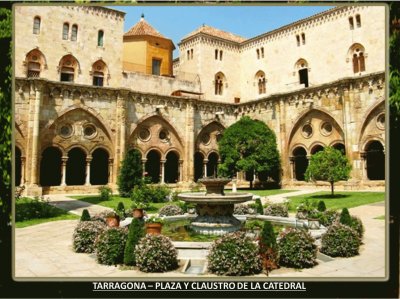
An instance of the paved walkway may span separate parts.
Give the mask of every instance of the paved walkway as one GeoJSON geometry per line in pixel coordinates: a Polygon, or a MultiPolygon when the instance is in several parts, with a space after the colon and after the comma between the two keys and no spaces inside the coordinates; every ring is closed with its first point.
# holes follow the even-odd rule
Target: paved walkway
{"type": "MultiPolygon", "coordinates": [[[[166,273],[145,274],[137,270],[122,270],[118,267],[99,265],[95,260],[95,255],[73,253],[72,247],[72,234],[78,222],[77,220],[64,220],[62,221],[45,223],[15,230],[15,274],[17,279],[22,278],[43,277],[47,278],[74,277],[128,277],[132,278],[145,277],[180,277],[184,278],[193,277],[200,277],[181,273],[186,259],[204,259],[207,253],[206,249],[178,249],[178,256],[181,260],[180,269],[166,273]]],[[[381,278],[385,277],[385,221],[374,218],[385,214],[385,207],[383,203],[377,203],[350,209],[350,214],[361,217],[366,229],[363,244],[360,249],[360,255],[350,258],[336,258],[332,261],[326,262],[319,261],[318,265],[310,269],[297,270],[286,268],[281,268],[271,272],[269,277],[292,277],[296,278],[305,277],[345,278],[349,277],[356,278],[362,277],[381,278]]],[[[67,207],[72,212],[80,213],[83,208],[93,208],[93,214],[98,206],[92,205],[83,206],[68,199],[64,196],[52,196],[52,204],[67,207]]],[[[253,277],[266,277],[264,273],[253,277]]],[[[206,277],[217,277],[207,273],[206,277]]],[[[280,194],[281,198],[290,194],[280,194]]],[[[294,191],[290,195],[295,195],[294,191]]]]}

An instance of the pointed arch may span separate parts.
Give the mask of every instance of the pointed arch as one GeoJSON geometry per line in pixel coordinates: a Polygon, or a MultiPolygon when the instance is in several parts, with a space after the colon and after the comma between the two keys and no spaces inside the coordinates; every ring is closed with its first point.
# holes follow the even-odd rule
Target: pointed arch
{"type": "MultiPolygon", "coordinates": [[[[386,113],[385,108],[385,101],[384,99],[379,102],[373,105],[367,110],[362,119],[364,120],[359,132],[359,143],[364,145],[370,136],[368,135],[377,135],[378,130],[379,131],[378,135],[382,135],[384,136],[384,132],[381,128],[380,130],[373,127],[373,131],[369,130],[367,131],[372,131],[367,134],[365,134],[368,128],[372,129],[370,125],[373,121],[374,118],[378,117],[378,115],[386,113]]],[[[380,138],[383,142],[384,145],[384,140],[380,138]]]]}
{"type": "Polygon", "coordinates": [[[219,71],[221,72],[217,72],[214,77],[214,83],[215,95],[223,95],[224,91],[224,86],[225,86],[227,81],[226,77],[223,72],[219,71]]]}
{"type": "Polygon", "coordinates": [[[64,81],[73,82],[77,76],[77,75],[81,73],[81,69],[80,64],[77,58],[71,54],[65,54],[60,60],[58,66],[58,71],[60,74],[60,81],[64,81]]]}
{"type": "Polygon", "coordinates": [[[97,60],[92,64],[92,70],[91,68],[90,75],[92,76],[93,80],[93,85],[96,86],[103,86],[104,84],[104,80],[108,81],[109,75],[110,77],[108,66],[101,58],[97,60]]]}
{"type": "Polygon", "coordinates": [[[260,70],[255,74],[255,83],[257,84],[257,88],[258,92],[259,95],[267,93],[266,92],[266,76],[264,71],[260,70]]]}
{"type": "Polygon", "coordinates": [[[38,47],[35,47],[37,48],[31,50],[25,55],[25,59],[23,60],[24,70],[25,73],[27,77],[40,77],[40,73],[45,69],[47,69],[47,61],[44,54],[40,51],[38,47]]]}

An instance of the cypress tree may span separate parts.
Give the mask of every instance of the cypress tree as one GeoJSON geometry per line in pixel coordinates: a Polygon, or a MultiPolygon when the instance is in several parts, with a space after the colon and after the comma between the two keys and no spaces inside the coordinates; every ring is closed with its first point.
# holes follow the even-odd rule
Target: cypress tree
{"type": "Polygon", "coordinates": [[[323,212],[326,210],[326,206],[324,200],[323,202],[322,200],[318,202],[318,208],[317,206],[318,211],[323,212]]]}
{"type": "Polygon", "coordinates": [[[89,211],[86,209],[84,209],[81,216],[80,221],[90,221],[91,219],[91,217],[89,211]]]}
{"type": "Polygon", "coordinates": [[[345,224],[343,225],[351,226],[352,222],[352,220],[349,212],[347,208],[343,208],[341,213],[340,216],[340,223],[345,224]]]}
{"type": "Polygon", "coordinates": [[[142,168],[141,155],[139,151],[135,149],[128,151],[123,161],[118,178],[118,184],[120,195],[124,197],[129,197],[131,192],[135,186],[141,184],[142,174],[142,168]]]}
{"type": "Polygon", "coordinates": [[[127,265],[132,266],[136,265],[135,247],[139,242],[141,238],[145,236],[145,232],[144,223],[143,221],[136,218],[133,218],[131,223],[129,227],[128,237],[124,253],[124,264],[127,265]]]}

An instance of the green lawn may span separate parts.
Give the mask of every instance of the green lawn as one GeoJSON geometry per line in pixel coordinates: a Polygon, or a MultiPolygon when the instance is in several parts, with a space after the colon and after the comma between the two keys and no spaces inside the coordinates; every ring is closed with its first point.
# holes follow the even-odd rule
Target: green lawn
{"type": "MultiPolygon", "coordinates": [[[[238,189],[238,192],[248,193],[252,193],[256,195],[263,196],[269,196],[277,194],[287,193],[297,191],[299,190],[292,190],[278,189],[260,190],[241,189],[238,189]]],[[[231,190],[226,190],[226,192],[231,192],[231,190]]]]}
{"type": "Polygon", "coordinates": [[[73,220],[80,219],[80,216],[79,216],[69,213],[66,212],[65,214],[59,216],[48,218],[42,218],[27,220],[25,221],[15,222],[15,227],[18,228],[22,228],[34,225],[43,223],[48,222],[63,220],[73,220]]]}
{"type": "MultiPolygon", "coordinates": [[[[125,209],[130,209],[132,204],[132,200],[130,198],[126,198],[114,195],[115,196],[112,196],[110,200],[103,200],[98,196],[72,196],[71,198],[99,205],[110,208],[115,209],[117,208],[119,202],[123,202],[125,209]]],[[[159,209],[165,205],[170,204],[172,203],[170,202],[165,202],[163,203],[152,203],[149,208],[145,209],[149,213],[156,213],[159,209]]]]}
{"type": "Polygon", "coordinates": [[[305,200],[308,199],[310,203],[314,201],[318,201],[323,200],[325,204],[328,209],[332,209],[339,210],[345,207],[350,208],[372,203],[384,201],[385,199],[385,192],[346,192],[338,191],[332,199],[330,196],[330,192],[318,192],[310,194],[291,197],[288,198],[290,202],[289,211],[295,212],[298,205],[305,200]]]}
{"type": "Polygon", "coordinates": [[[385,216],[383,215],[381,216],[376,217],[373,219],[381,220],[385,220],[385,216]]]}

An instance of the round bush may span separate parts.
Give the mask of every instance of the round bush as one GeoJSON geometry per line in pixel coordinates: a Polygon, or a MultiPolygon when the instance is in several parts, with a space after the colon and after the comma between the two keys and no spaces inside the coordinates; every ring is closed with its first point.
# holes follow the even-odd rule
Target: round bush
{"type": "Polygon", "coordinates": [[[285,217],[289,217],[288,210],[287,206],[283,204],[272,204],[270,205],[264,209],[264,215],[275,216],[285,217]]]}
{"type": "Polygon", "coordinates": [[[235,205],[234,206],[234,210],[233,214],[239,215],[254,214],[257,212],[252,208],[249,206],[245,204],[237,204],[235,205]]]}
{"type": "Polygon", "coordinates": [[[178,267],[177,252],[171,241],[168,237],[161,235],[154,235],[148,234],[141,239],[136,247],[136,264],[142,272],[162,272],[174,270],[178,267]]]}
{"type": "Polygon", "coordinates": [[[159,212],[159,216],[170,216],[183,215],[184,213],[182,209],[179,206],[175,205],[166,205],[160,209],[159,212]]]}
{"type": "Polygon", "coordinates": [[[336,223],[329,227],[327,232],[322,236],[321,245],[321,252],[330,256],[335,257],[349,257],[357,255],[359,250],[360,242],[357,232],[348,226],[344,225],[340,223],[336,223]]]}
{"type": "Polygon", "coordinates": [[[245,236],[245,232],[237,232],[235,233],[230,233],[223,236],[212,244],[207,258],[208,260],[208,270],[213,273],[220,275],[236,276],[245,275],[250,275],[262,272],[262,266],[259,254],[259,248],[257,244],[253,243],[251,239],[245,236]]]}
{"type": "Polygon", "coordinates": [[[107,227],[104,222],[98,221],[80,221],[74,231],[73,236],[73,248],[75,252],[86,253],[90,253],[94,252],[95,246],[94,246],[96,238],[104,231],[107,227]]]}
{"type": "Polygon", "coordinates": [[[126,242],[127,238],[127,232],[126,228],[115,227],[111,227],[106,230],[99,235],[95,243],[95,249],[97,260],[100,264],[111,265],[121,264],[123,262],[124,252],[126,242]]]}
{"type": "Polygon", "coordinates": [[[303,230],[299,229],[294,229],[290,228],[281,233],[278,243],[279,261],[280,265],[296,268],[306,268],[313,267],[316,263],[317,247],[314,243],[314,240],[309,233],[303,230]]]}
{"type": "Polygon", "coordinates": [[[362,239],[364,232],[364,227],[362,223],[361,219],[355,216],[351,216],[351,223],[350,227],[354,229],[357,233],[360,239],[362,239]]]}

